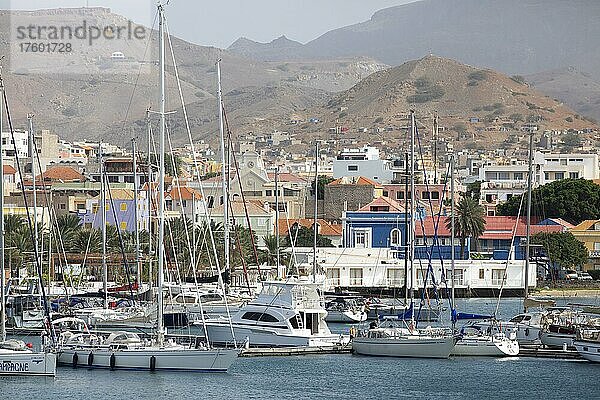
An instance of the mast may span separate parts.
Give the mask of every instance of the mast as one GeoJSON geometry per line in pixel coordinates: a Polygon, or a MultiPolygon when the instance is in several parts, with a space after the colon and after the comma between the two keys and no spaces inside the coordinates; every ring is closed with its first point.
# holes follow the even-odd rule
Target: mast
{"type": "Polygon", "coordinates": [[[165,195],[165,120],[165,54],[164,31],[164,12],[163,5],[158,4],[159,22],[159,37],[160,91],[159,106],[160,104],[160,112],[159,161],[158,204],[159,202],[158,217],[158,225],[159,229],[157,254],[158,258],[158,271],[157,278],[158,294],[157,309],[158,307],[157,318],[158,344],[162,346],[164,339],[163,300],[164,253],[165,195]]]}
{"type": "Polygon", "coordinates": [[[33,120],[33,114],[28,114],[27,116],[29,128],[29,145],[31,161],[32,184],[33,192],[33,214],[34,236],[34,242],[33,244],[37,250],[38,248],[38,241],[39,235],[38,231],[37,214],[37,200],[36,177],[35,158],[36,156],[35,151],[36,147],[34,144],[35,137],[34,139],[33,120]]]}
{"type": "Polygon", "coordinates": [[[104,163],[102,151],[102,142],[100,141],[98,146],[99,158],[99,164],[101,188],[101,197],[102,227],[102,260],[103,282],[104,304],[104,308],[108,310],[108,294],[107,290],[108,272],[106,256],[107,248],[106,244],[107,238],[106,226],[107,222],[105,184],[104,163]]]}
{"type": "Polygon", "coordinates": [[[279,198],[278,175],[278,168],[276,165],[275,170],[275,200],[276,204],[275,217],[275,227],[276,249],[276,265],[277,277],[279,278],[280,263],[279,244],[279,198]]]}
{"type": "MultiPolygon", "coordinates": [[[[524,299],[527,299],[528,295],[529,278],[530,260],[530,241],[531,219],[531,202],[532,198],[533,170],[533,130],[529,129],[529,142],[528,165],[527,194],[527,214],[526,237],[525,267],[524,292],[524,299]]],[[[527,311],[524,305],[524,311],[527,311]]]]}
{"type": "Polygon", "coordinates": [[[456,323],[454,314],[455,312],[455,254],[455,205],[454,201],[455,191],[455,183],[454,178],[455,162],[454,153],[451,153],[450,158],[450,166],[451,192],[450,197],[451,195],[451,306],[452,324],[454,329],[456,323]]]}
{"type": "MultiPolygon", "coordinates": [[[[404,251],[404,280],[405,278],[404,287],[404,306],[406,307],[408,304],[409,289],[408,286],[408,276],[409,272],[408,263],[408,249],[410,238],[409,234],[408,229],[406,229],[404,251]]],[[[408,203],[409,181],[409,154],[407,151],[405,154],[405,161],[404,194],[405,222],[405,226],[407,226],[408,216],[408,203]]],[[[412,276],[411,281],[412,283],[412,276]]]]}
{"type": "Polygon", "coordinates": [[[410,110],[411,118],[410,152],[410,191],[411,195],[410,204],[410,226],[409,233],[410,241],[409,248],[410,276],[411,280],[410,289],[411,317],[411,320],[414,320],[414,309],[413,305],[414,301],[414,265],[415,243],[415,202],[416,200],[415,187],[415,119],[414,110],[410,110]]]}
{"type": "Polygon", "coordinates": [[[137,164],[137,159],[136,142],[134,137],[132,140],[133,164],[134,186],[134,194],[133,198],[134,202],[135,240],[135,252],[137,271],[137,276],[138,292],[141,288],[141,271],[140,248],[139,223],[138,200],[138,187],[137,164]]]}
{"type": "MultiPolygon", "coordinates": [[[[4,194],[3,153],[2,144],[0,139],[0,291],[1,289],[0,296],[1,305],[0,314],[0,342],[6,341],[6,331],[5,327],[6,321],[5,281],[4,254],[4,194]]],[[[1,76],[1,66],[0,68],[0,133],[2,132],[3,120],[3,105],[4,85],[1,76]]]]}
{"type": "Polygon", "coordinates": [[[151,154],[152,135],[150,121],[150,108],[147,108],[146,112],[147,132],[147,182],[147,196],[148,218],[148,225],[147,223],[149,241],[148,262],[148,278],[150,291],[152,291],[153,284],[152,257],[152,244],[153,240],[152,233],[152,202],[153,188],[151,154]]]}
{"type": "Polygon", "coordinates": [[[218,83],[217,91],[218,97],[219,123],[220,141],[222,160],[221,173],[222,171],[222,192],[223,198],[222,202],[223,208],[224,247],[224,259],[225,265],[224,269],[225,271],[229,269],[230,261],[230,244],[229,219],[227,183],[227,170],[228,168],[225,147],[225,138],[224,129],[223,110],[222,97],[220,59],[216,62],[217,70],[217,77],[218,83]]]}
{"type": "Polygon", "coordinates": [[[438,184],[437,171],[437,146],[439,130],[438,125],[438,118],[437,113],[434,117],[433,126],[433,157],[434,179],[434,184],[438,184]]]}
{"type": "Polygon", "coordinates": [[[318,226],[317,222],[318,204],[318,179],[319,157],[319,143],[320,142],[316,141],[315,146],[315,168],[314,191],[314,203],[313,226],[314,233],[313,236],[313,269],[312,267],[313,282],[316,282],[317,264],[317,256],[316,252],[317,246],[318,226]]]}

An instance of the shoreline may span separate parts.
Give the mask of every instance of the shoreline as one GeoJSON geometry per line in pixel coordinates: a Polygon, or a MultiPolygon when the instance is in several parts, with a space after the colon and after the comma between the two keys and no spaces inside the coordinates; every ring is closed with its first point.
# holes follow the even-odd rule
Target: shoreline
{"type": "Polygon", "coordinates": [[[562,297],[596,297],[600,298],[600,288],[553,288],[549,289],[539,289],[532,293],[533,296],[547,296],[559,298],[562,297]]]}

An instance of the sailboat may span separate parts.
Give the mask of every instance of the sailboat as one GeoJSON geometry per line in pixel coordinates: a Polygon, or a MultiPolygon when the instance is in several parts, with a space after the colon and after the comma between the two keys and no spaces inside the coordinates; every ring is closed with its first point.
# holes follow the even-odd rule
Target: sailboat
{"type": "Polygon", "coordinates": [[[212,349],[209,342],[205,343],[199,340],[184,344],[177,343],[173,340],[166,340],[163,316],[164,263],[165,199],[165,59],[165,26],[164,5],[158,4],[160,56],[160,113],[161,125],[159,141],[160,142],[159,181],[158,187],[159,201],[158,226],[159,230],[158,251],[157,336],[151,340],[145,340],[135,333],[124,331],[115,332],[104,338],[88,332],[73,333],[68,331],[61,335],[59,358],[59,364],[92,368],[161,371],[226,372],[238,356],[240,351],[236,348],[222,349],[212,349]]]}
{"type": "MultiPolygon", "coordinates": [[[[43,350],[39,352],[32,351],[32,345],[27,345],[23,341],[12,339],[6,340],[6,292],[4,258],[4,188],[2,144],[0,142],[0,304],[0,375],[39,376],[56,376],[56,354],[50,351],[50,346],[46,346],[45,340],[42,341],[43,350]]],[[[7,105],[7,114],[12,134],[12,128],[4,86],[1,74],[0,75],[0,132],[2,131],[3,115],[3,104],[7,105]]],[[[36,242],[34,244],[35,265],[39,267],[39,261],[36,242]]],[[[32,222],[28,214],[29,225],[32,229],[32,222]]],[[[40,285],[44,285],[39,275],[40,285]]],[[[32,230],[32,239],[35,239],[32,230]]]]}
{"type": "Polygon", "coordinates": [[[450,329],[428,327],[424,329],[417,329],[414,318],[414,284],[413,280],[414,272],[415,246],[415,216],[416,212],[415,203],[416,196],[415,189],[415,139],[416,129],[414,111],[411,109],[410,166],[410,182],[411,198],[410,227],[408,231],[409,256],[411,281],[410,290],[411,305],[408,311],[410,315],[408,321],[403,318],[385,318],[381,324],[373,321],[368,331],[359,331],[358,336],[353,339],[352,346],[355,353],[363,355],[376,356],[408,357],[425,358],[448,358],[455,346],[458,336],[450,329]]]}

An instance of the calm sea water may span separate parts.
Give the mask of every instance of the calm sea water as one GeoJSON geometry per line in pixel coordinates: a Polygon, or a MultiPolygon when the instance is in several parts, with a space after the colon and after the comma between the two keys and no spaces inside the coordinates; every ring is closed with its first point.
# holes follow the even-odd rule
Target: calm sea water
{"type": "MultiPolygon", "coordinates": [[[[457,358],[442,360],[375,358],[350,355],[324,355],[320,356],[239,358],[228,374],[121,372],[65,368],[58,369],[56,378],[34,378],[8,377],[0,378],[0,399],[141,399],[338,399],[426,398],[431,399],[600,399],[600,365],[582,361],[527,358],[520,357],[503,359],[457,358]]],[[[467,312],[487,312],[495,307],[495,302],[486,300],[465,300],[462,304],[474,307],[467,312]]],[[[503,301],[500,313],[508,317],[518,312],[521,304],[517,301],[503,301]]],[[[599,300],[587,298],[577,302],[597,304],[599,300]]],[[[337,324],[336,329],[344,330],[343,326],[337,324]]]]}

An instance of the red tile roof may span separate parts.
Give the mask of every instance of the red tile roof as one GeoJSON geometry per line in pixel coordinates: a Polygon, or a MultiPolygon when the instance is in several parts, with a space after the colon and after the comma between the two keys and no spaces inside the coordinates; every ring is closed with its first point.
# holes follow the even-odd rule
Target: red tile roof
{"type": "Polygon", "coordinates": [[[173,200],[190,200],[194,199],[199,200],[202,198],[201,193],[192,188],[185,186],[181,186],[179,187],[173,187],[168,194],[173,200]]]}
{"type": "Polygon", "coordinates": [[[396,201],[385,196],[382,196],[375,199],[369,203],[358,210],[358,211],[375,212],[404,212],[404,208],[396,201]]]}
{"type": "Polygon", "coordinates": [[[57,182],[83,182],[86,180],[85,176],[75,169],[71,167],[67,166],[56,166],[48,169],[42,174],[36,177],[36,181],[43,179],[44,181],[57,182]]]}
{"type": "MultiPolygon", "coordinates": [[[[278,224],[279,234],[282,236],[288,236],[288,225],[290,229],[296,222],[301,226],[312,229],[313,225],[313,219],[280,219],[278,224]]],[[[339,224],[333,224],[323,219],[316,219],[319,226],[319,234],[326,236],[342,236],[342,226],[339,224]]]]}
{"type": "Polygon", "coordinates": [[[331,185],[346,185],[367,186],[373,186],[378,188],[382,188],[382,185],[368,178],[360,176],[362,177],[345,177],[339,178],[328,184],[331,185]]]}
{"type": "Polygon", "coordinates": [[[10,165],[3,165],[3,174],[6,175],[15,175],[17,171],[16,170],[15,168],[10,165]]]}
{"type": "MultiPolygon", "coordinates": [[[[307,180],[300,176],[290,173],[280,173],[282,172],[278,173],[278,181],[281,182],[301,183],[305,183],[308,181],[307,180]]],[[[275,174],[273,173],[268,173],[268,176],[271,181],[275,181],[275,174]]]]}

